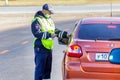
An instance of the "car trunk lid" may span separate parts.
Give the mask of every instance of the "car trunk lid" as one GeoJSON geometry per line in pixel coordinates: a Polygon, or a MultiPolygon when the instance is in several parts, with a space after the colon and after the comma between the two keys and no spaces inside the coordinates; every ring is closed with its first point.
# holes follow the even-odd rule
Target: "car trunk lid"
{"type": "Polygon", "coordinates": [[[110,53],[111,49],[120,47],[120,42],[118,41],[105,41],[99,40],[95,41],[91,40],[76,40],[77,43],[81,46],[83,51],[83,55],[80,59],[81,67],[80,65],[81,69],[82,69],[86,72],[99,72],[104,73],[102,72],[107,73],[109,72],[114,73],[120,73],[120,65],[112,64],[109,62],[108,61],[109,51],[110,53]]]}

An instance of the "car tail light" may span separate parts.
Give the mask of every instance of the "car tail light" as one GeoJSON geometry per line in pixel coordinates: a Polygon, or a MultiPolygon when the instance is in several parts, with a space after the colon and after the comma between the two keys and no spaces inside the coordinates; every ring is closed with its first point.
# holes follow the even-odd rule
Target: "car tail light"
{"type": "Polygon", "coordinates": [[[68,47],[68,51],[67,55],[70,57],[75,57],[80,58],[83,54],[81,48],[78,44],[74,44],[68,47]]]}

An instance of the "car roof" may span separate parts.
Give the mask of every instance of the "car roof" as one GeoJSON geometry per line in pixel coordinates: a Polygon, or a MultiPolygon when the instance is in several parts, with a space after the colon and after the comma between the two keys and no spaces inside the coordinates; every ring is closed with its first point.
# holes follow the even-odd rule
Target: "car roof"
{"type": "Polygon", "coordinates": [[[83,20],[79,23],[82,24],[120,24],[120,18],[116,17],[94,17],[92,18],[87,18],[81,19],[83,20]]]}

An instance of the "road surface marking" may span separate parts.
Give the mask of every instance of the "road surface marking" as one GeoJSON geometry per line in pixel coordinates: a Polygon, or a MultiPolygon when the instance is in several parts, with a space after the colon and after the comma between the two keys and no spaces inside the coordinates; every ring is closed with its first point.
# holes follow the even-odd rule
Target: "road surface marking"
{"type": "Polygon", "coordinates": [[[28,43],[28,41],[22,41],[22,42],[20,43],[24,45],[28,43]]]}
{"type": "Polygon", "coordinates": [[[0,52],[0,54],[4,54],[9,52],[9,50],[4,50],[0,52]]]}

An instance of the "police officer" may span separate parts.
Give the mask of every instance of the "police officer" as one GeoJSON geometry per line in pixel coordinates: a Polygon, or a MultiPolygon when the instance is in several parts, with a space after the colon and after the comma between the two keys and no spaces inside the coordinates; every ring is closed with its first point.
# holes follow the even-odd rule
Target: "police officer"
{"type": "Polygon", "coordinates": [[[49,4],[44,4],[42,8],[42,11],[38,11],[35,15],[33,21],[32,19],[31,30],[35,38],[34,39],[34,44],[35,60],[35,79],[33,80],[50,80],[51,73],[52,63],[52,51],[54,43],[54,40],[52,40],[56,37],[61,38],[67,38],[68,36],[67,37],[68,33],[66,31],[62,31],[56,28],[55,27],[54,23],[51,18],[51,14],[53,14],[53,9],[51,5],[49,4]]]}

